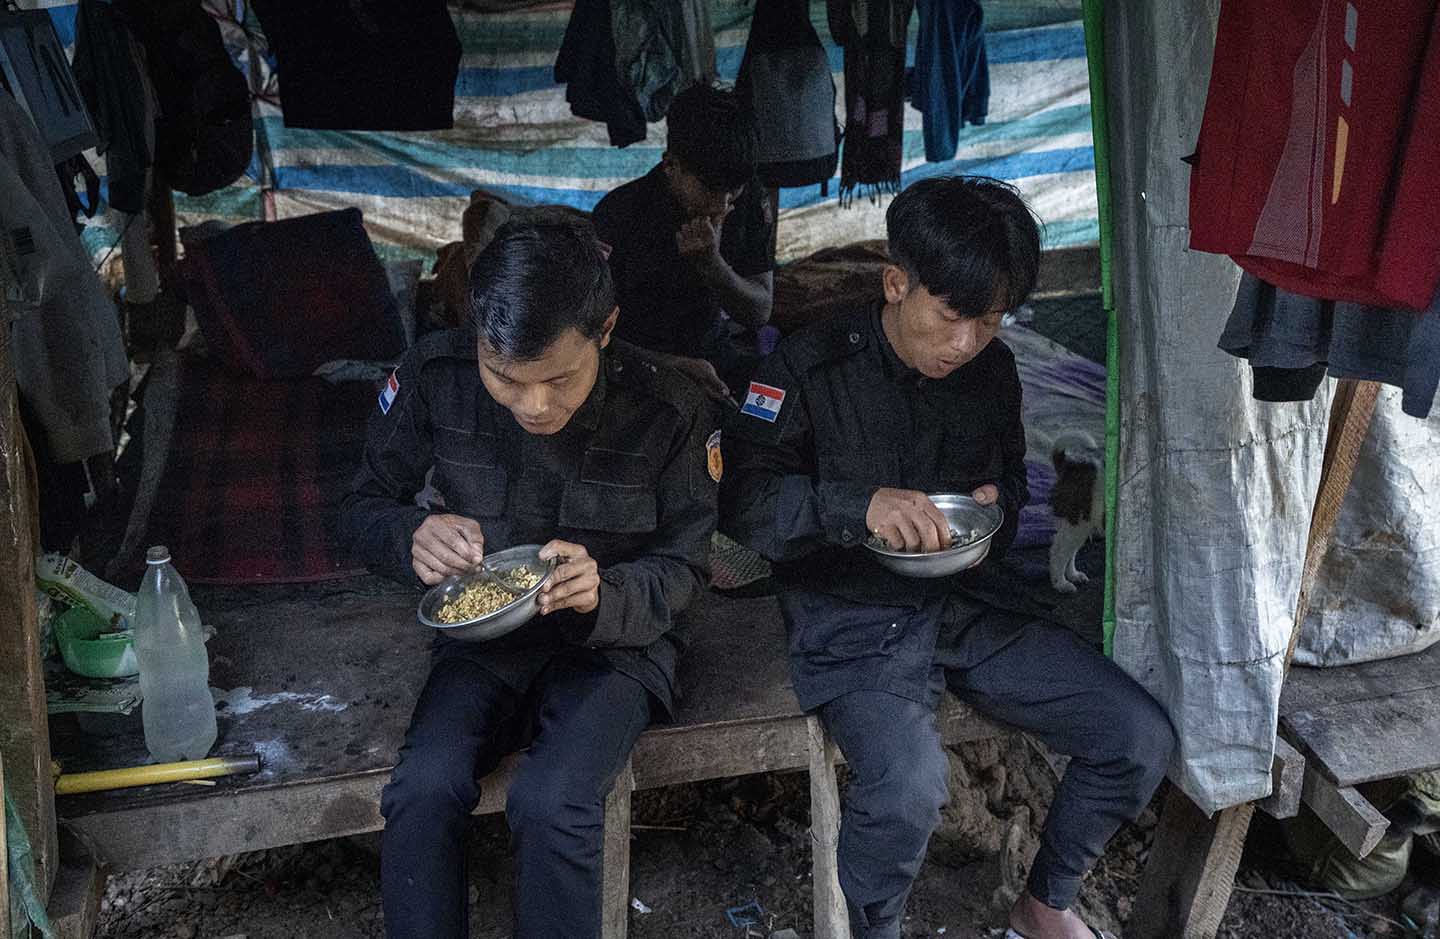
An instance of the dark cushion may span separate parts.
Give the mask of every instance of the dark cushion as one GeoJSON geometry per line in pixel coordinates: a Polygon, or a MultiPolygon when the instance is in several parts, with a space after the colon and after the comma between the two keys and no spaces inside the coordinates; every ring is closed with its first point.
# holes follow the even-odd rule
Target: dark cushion
{"type": "Polygon", "coordinates": [[[404,352],[405,340],[401,319],[384,270],[363,227],[361,211],[353,208],[273,222],[246,223],[209,238],[188,242],[185,265],[191,305],[212,357],[265,380],[310,375],[321,364],[335,359],[392,360],[404,352]]]}

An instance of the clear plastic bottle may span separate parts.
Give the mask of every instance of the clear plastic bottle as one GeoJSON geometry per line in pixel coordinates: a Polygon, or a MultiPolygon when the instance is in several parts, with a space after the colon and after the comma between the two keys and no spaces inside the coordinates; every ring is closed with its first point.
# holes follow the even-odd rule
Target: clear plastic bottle
{"type": "Polygon", "coordinates": [[[209,665],[201,621],[182,578],[171,564],[168,548],[156,545],[147,551],[147,569],[137,599],[134,627],[134,644],[140,668],[143,725],[147,749],[158,763],[198,759],[206,756],[217,738],[216,714],[208,683],[209,665]]]}

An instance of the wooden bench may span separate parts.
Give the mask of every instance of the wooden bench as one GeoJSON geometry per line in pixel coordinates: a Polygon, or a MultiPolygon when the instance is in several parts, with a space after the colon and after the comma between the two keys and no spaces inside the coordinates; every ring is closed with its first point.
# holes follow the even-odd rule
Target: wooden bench
{"type": "MultiPolygon", "coordinates": [[[[212,686],[251,691],[232,695],[220,713],[219,752],[259,752],[264,766],[254,777],[222,779],[215,787],[169,785],[63,798],[56,803],[59,816],[82,834],[112,871],[143,868],[374,831],[383,826],[378,803],[427,669],[429,633],[413,621],[414,595],[365,581],[363,590],[209,610],[205,618],[219,631],[211,642],[212,686]]],[[[710,593],[698,604],[680,678],[685,697],[676,723],[651,727],[642,735],[606,806],[605,937],[624,937],[628,913],[629,805],[633,790],[761,772],[807,770],[811,773],[816,936],[847,938],[847,919],[834,872],[839,809],[834,769],[838,756],[815,720],[799,712],[789,680],[783,626],[773,599],[728,599],[710,593]]],[[[139,735],[133,731],[106,738],[81,734],[73,718],[57,718],[52,728],[53,750],[68,771],[141,764],[148,761],[139,735]]],[[[999,729],[951,699],[940,711],[941,736],[950,743],[993,736],[999,729]]],[[[483,781],[479,814],[502,811],[512,759],[483,781]]]]}

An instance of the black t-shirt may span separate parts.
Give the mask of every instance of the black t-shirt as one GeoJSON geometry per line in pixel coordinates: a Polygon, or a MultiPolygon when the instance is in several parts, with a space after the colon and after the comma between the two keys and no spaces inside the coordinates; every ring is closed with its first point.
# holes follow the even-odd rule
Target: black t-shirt
{"type": "MultiPolygon", "coordinates": [[[[592,216],[599,238],[613,249],[609,259],[621,313],[615,333],[623,339],[654,351],[691,356],[705,356],[718,336],[721,305],[688,261],[680,256],[675,237],[684,219],[659,165],[649,173],[608,193],[596,207],[592,216]]],[[[764,186],[756,177],[745,187],[721,230],[721,256],[740,276],[749,277],[774,269],[775,227],[764,186]]]]}

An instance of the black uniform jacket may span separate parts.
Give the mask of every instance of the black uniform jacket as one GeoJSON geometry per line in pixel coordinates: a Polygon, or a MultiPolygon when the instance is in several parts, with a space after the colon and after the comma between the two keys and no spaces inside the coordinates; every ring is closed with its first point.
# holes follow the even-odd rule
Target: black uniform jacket
{"type": "Polygon", "coordinates": [[[538,618],[507,636],[479,644],[437,639],[437,655],[468,655],[515,688],[526,688],[565,643],[579,643],[602,650],[618,669],[642,682],[668,710],[674,705],[676,660],[683,645],[682,612],[708,584],[709,543],[716,524],[716,486],[707,469],[707,445],[713,431],[700,390],[685,378],[643,358],[617,340],[604,350],[596,387],[565,428],[553,436],[528,435],[487,392],[480,378],[473,332],[458,330],[426,336],[402,360],[372,419],[363,463],[340,513],[341,536],[372,570],[421,586],[411,567],[411,535],[429,513],[442,512],[474,518],[484,530],[486,551],[558,538],[585,546],[600,568],[600,601],[597,610],[584,616],[569,610],[538,618]]]}
{"type": "Polygon", "coordinates": [[[879,305],[836,316],[787,338],[760,367],[745,408],[731,417],[725,432],[726,471],[721,496],[722,530],[771,559],[782,586],[782,607],[789,627],[792,671],[801,705],[809,709],[851,689],[882,688],[924,700],[944,599],[983,588],[985,570],[1014,540],[1019,512],[1028,499],[1019,379],[1012,352],[997,338],[971,361],[942,380],[929,379],[904,365],[883,335],[879,305]],[[867,508],[880,487],[968,493],[987,483],[997,484],[1006,520],[985,563],[973,571],[939,579],[911,579],[888,572],[864,546],[867,508]]]}

